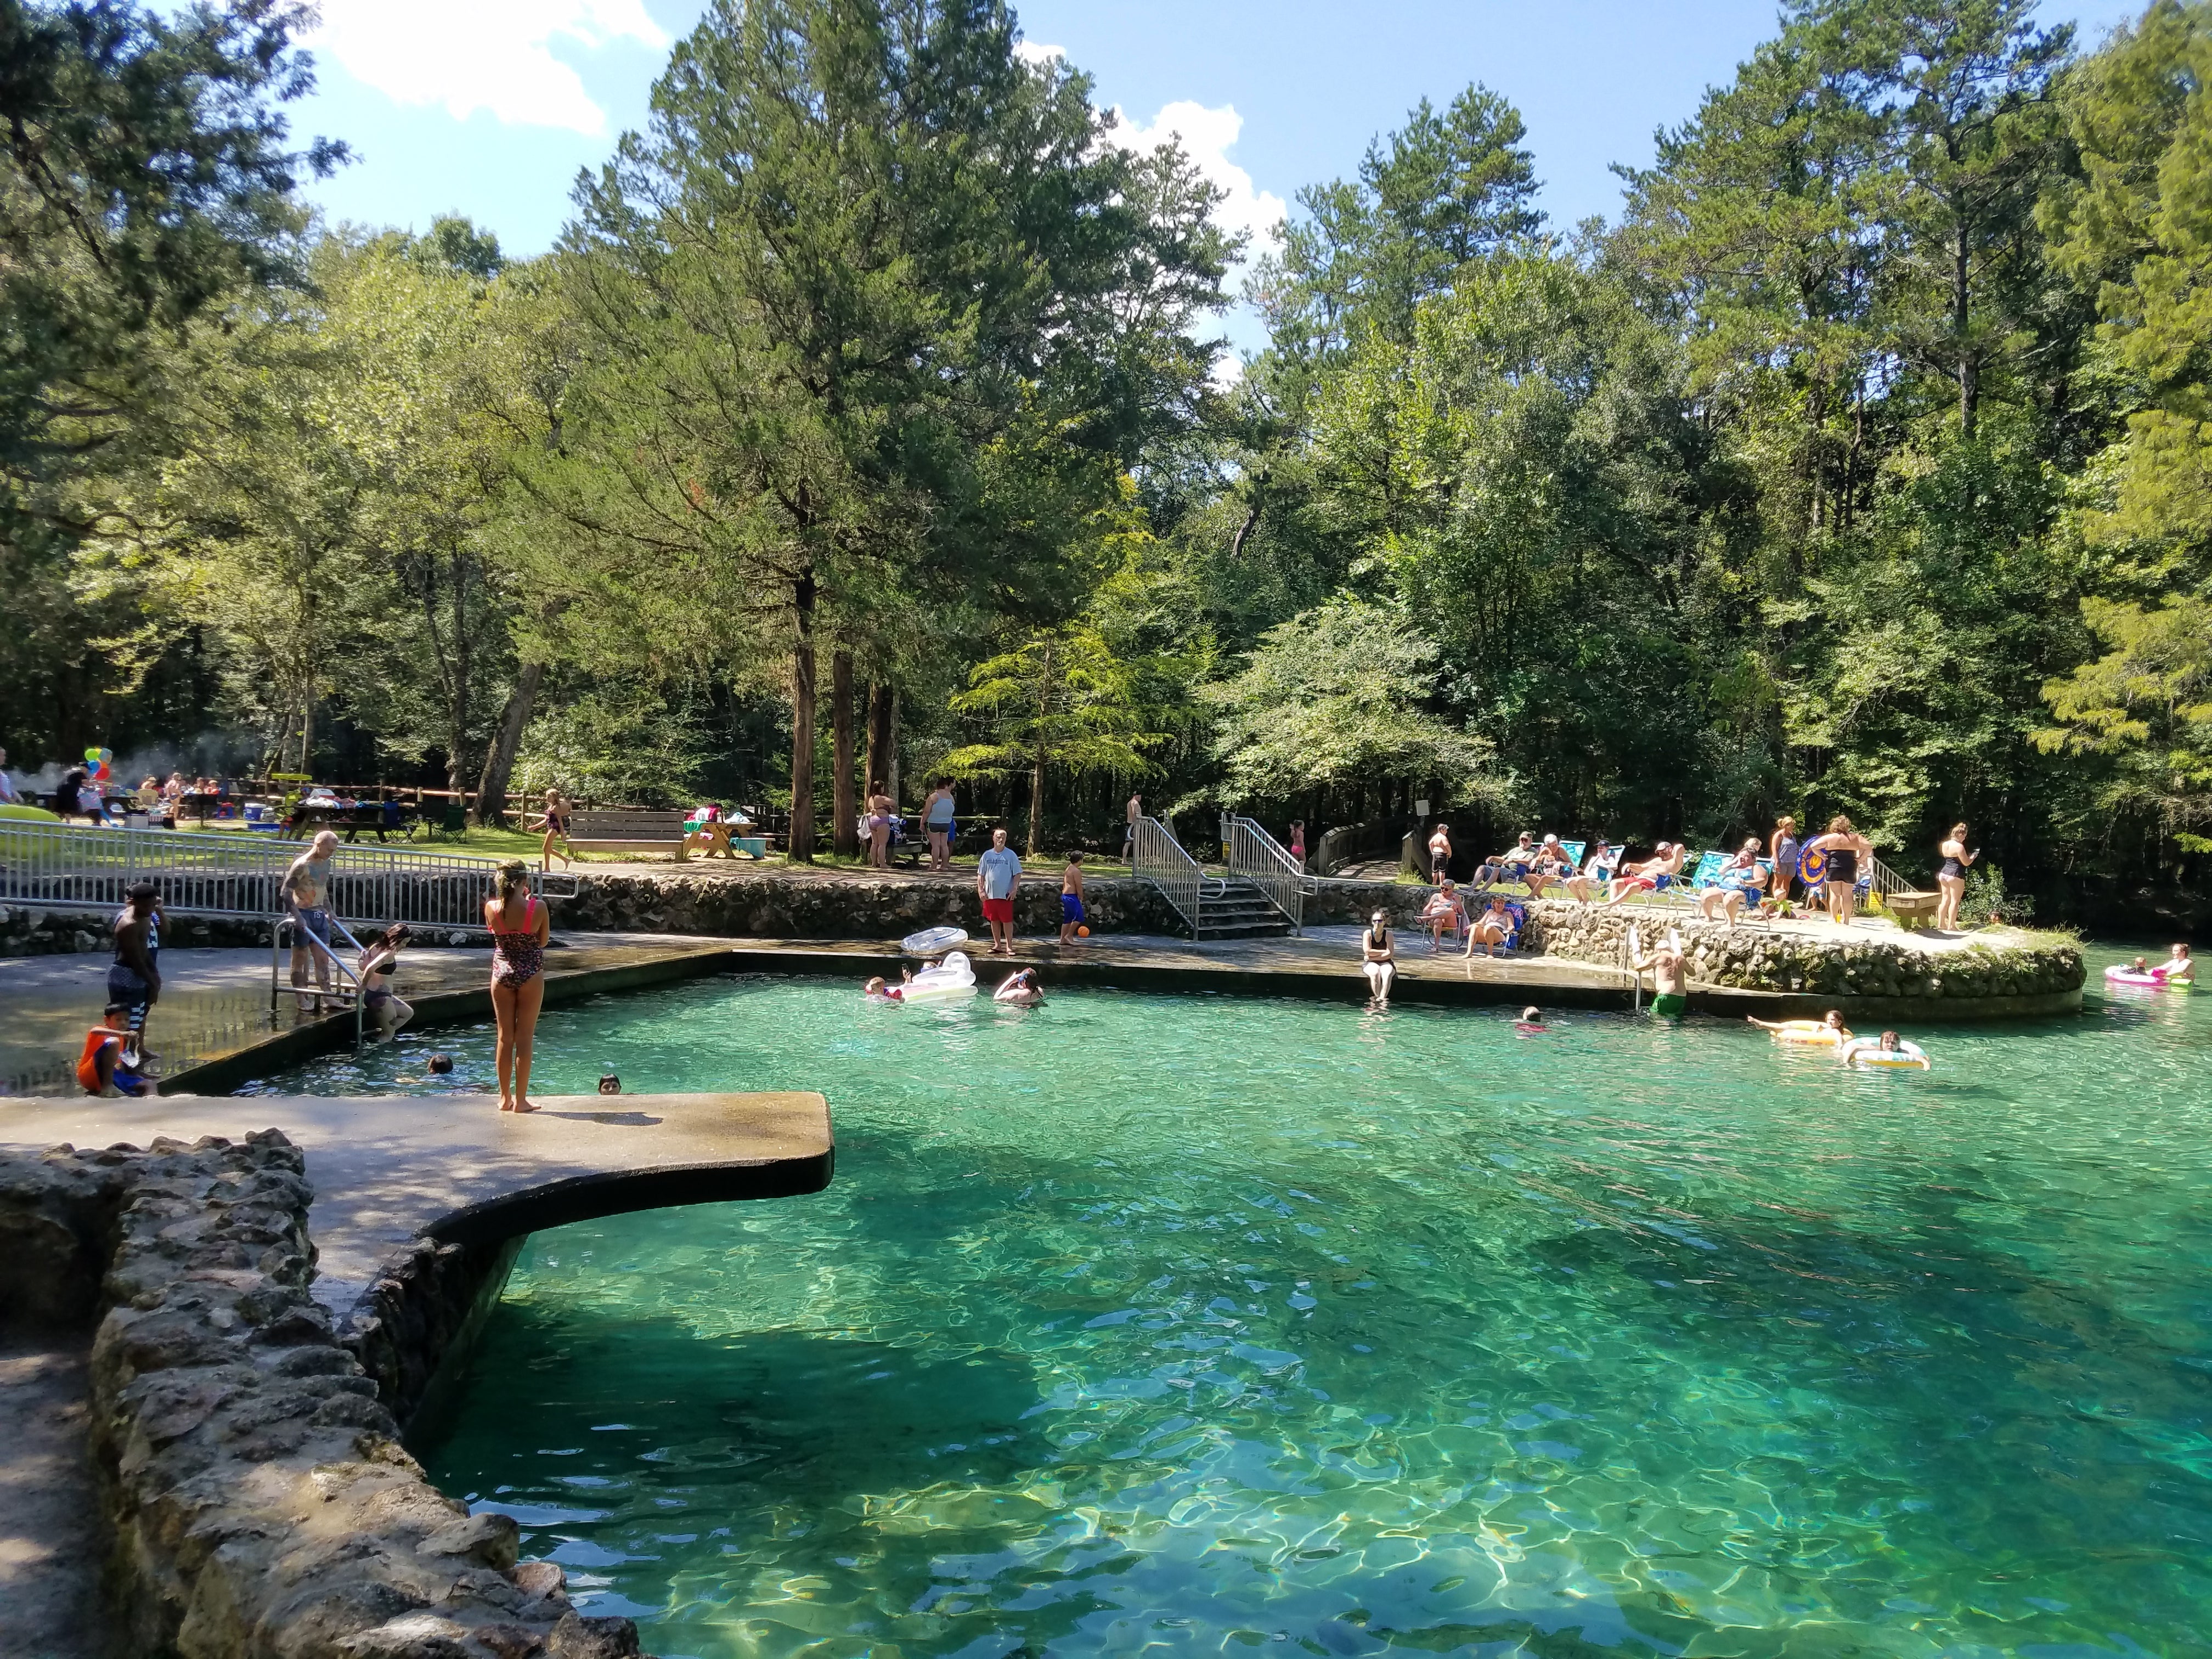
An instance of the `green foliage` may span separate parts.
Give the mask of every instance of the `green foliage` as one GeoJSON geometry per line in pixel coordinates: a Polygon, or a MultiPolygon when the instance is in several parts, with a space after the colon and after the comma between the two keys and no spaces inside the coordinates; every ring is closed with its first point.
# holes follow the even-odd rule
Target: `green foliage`
{"type": "Polygon", "coordinates": [[[1477,798],[1502,801],[1504,786],[1486,770],[1492,746],[1431,710],[1438,692],[1437,649],[1402,608],[1339,599],[1267,632],[1243,672],[1206,690],[1206,698],[1218,710],[1214,753],[1224,767],[1224,795],[1233,803],[1286,800],[1316,786],[1382,779],[1413,780],[1446,804],[1477,798]]]}
{"type": "Polygon", "coordinates": [[[547,787],[558,787],[573,799],[647,807],[688,805],[696,801],[702,764],[702,726],[685,698],[660,696],[647,688],[609,683],[562,698],[535,718],[526,729],[514,772],[514,787],[526,795],[540,796],[547,787]]]}

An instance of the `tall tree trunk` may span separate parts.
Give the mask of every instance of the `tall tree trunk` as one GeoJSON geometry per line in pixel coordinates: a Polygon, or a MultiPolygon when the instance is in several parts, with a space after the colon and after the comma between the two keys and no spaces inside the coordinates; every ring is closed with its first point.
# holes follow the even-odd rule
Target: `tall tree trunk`
{"type": "Polygon", "coordinates": [[[521,736],[526,726],[544,672],[543,664],[526,661],[507,702],[492,742],[489,745],[478,786],[473,822],[481,828],[505,821],[506,799],[521,736]]]}
{"type": "Polygon", "coordinates": [[[793,585],[796,635],[793,650],[790,828],[787,855],[794,861],[811,862],[816,848],[813,806],[816,705],[816,669],[813,623],[817,587],[810,570],[793,585]]]}
{"type": "Polygon", "coordinates": [[[1040,737],[1034,757],[1030,780],[1030,817],[1026,851],[1032,859],[1041,856],[1042,846],[1041,825],[1043,814],[1046,766],[1046,750],[1043,738],[1040,737]]]}
{"type": "Polygon", "coordinates": [[[471,653],[466,621],[466,567],[464,555],[456,548],[452,556],[452,617],[454,656],[449,708],[448,787],[459,796],[465,787],[465,753],[468,738],[468,719],[471,693],[471,653]]]}
{"type": "Polygon", "coordinates": [[[859,854],[859,837],[855,821],[858,809],[855,785],[853,659],[849,650],[841,646],[833,652],[832,677],[833,848],[839,856],[850,857],[859,854]]]}
{"type": "Polygon", "coordinates": [[[896,807],[896,756],[893,745],[893,688],[886,683],[875,683],[868,688],[867,750],[866,780],[871,792],[882,791],[892,795],[896,807]]]}
{"type": "Polygon", "coordinates": [[[1978,364],[1967,340],[1970,320],[1970,251],[1964,215],[1954,209],[1958,225],[1954,234],[1953,256],[1953,325],[1958,357],[1956,370],[1962,441],[1972,442],[1975,437],[1978,398],[1978,364]]]}

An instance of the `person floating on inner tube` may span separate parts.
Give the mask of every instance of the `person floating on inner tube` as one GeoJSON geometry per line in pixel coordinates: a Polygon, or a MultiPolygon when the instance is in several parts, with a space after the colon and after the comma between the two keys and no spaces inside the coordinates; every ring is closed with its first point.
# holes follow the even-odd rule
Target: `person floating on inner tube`
{"type": "Polygon", "coordinates": [[[1747,1022],[1771,1033],[1780,1042],[1813,1046],[1841,1046],[1850,1042],[1853,1034],[1843,1025],[1840,1012],[1831,1009],[1820,1021],[1800,1019],[1771,1022],[1747,1015],[1747,1022]]]}
{"type": "Polygon", "coordinates": [[[2184,941],[2171,945],[2169,958],[2148,971],[2170,983],[2193,983],[2193,960],[2189,945],[2184,941]]]}
{"type": "Polygon", "coordinates": [[[1894,1030],[1884,1030],[1879,1039],[1861,1037],[1844,1042],[1839,1050],[1839,1058],[1844,1063],[1884,1069],[1929,1069],[1931,1064],[1923,1051],[1915,1044],[1902,1039],[1894,1030]]]}

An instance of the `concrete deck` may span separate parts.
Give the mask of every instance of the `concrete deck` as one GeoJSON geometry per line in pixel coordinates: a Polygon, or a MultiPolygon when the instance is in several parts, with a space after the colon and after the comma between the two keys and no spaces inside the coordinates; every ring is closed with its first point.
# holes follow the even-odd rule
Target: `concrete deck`
{"type": "Polygon", "coordinates": [[[831,1177],[835,1154],[827,1103],[818,1093],[787,1093],[541,1097],[535,1114],[501,1114],[493,1098],[476,1093],[421,1097],[33,1100],[15,1103],[0,1119],[0,1146],[31,1152],[64,1142],[78,1146],[146,1146],[158,1134],[189,1141],[209,1133],[235,1139],[274,1125],[302,1148],[316,1192],[308,1222],[319,1254],[317,1297],[338,1313],[350,1309],[387,1260],[418,1237],[477,1244],[611,1213],[691,1203],[795,1195],[821,1190],[831,1177]]]}
{"type": "MultiPolygon", "coordinates": [[[[164,992],[149,1018],[148,1036],[166,1092],[223,1093],[247,1080],[352,1042],[353,1015],[309,1016],[287,994],[270,1010],[269,953],[262,949],[169,950],[161,952],[164,992]]],[[[85,1030],[100,1018],[108,957],[103,954],[0,959],[0,1096],[65,1096],[78,1093],[73,1067],[85,1030]]],[[[723,941],[689,937],[592,933],[562,939],[546,955],[546,1005],[714,969],[723,941]]],[[[489,1016],[487,950],[410,947],[395,979],[400,995],[416,1008],[418,1024],[489,1016]]]]}

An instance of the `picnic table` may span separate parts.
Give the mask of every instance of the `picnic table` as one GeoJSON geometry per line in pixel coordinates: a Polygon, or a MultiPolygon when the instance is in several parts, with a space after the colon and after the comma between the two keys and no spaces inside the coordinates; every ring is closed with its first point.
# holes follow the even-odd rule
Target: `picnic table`
{"type": "Polygon", "coordinates": [[[285,834],[290,837],[305,837],[311,830],[325,829],[341,831],[348,842],[356,842],[362,830],[372,830],[380,842],[392,832],[410,840],[420,818],[419,808],[395,800],[301,803],[285,822],[285,834]]]}

